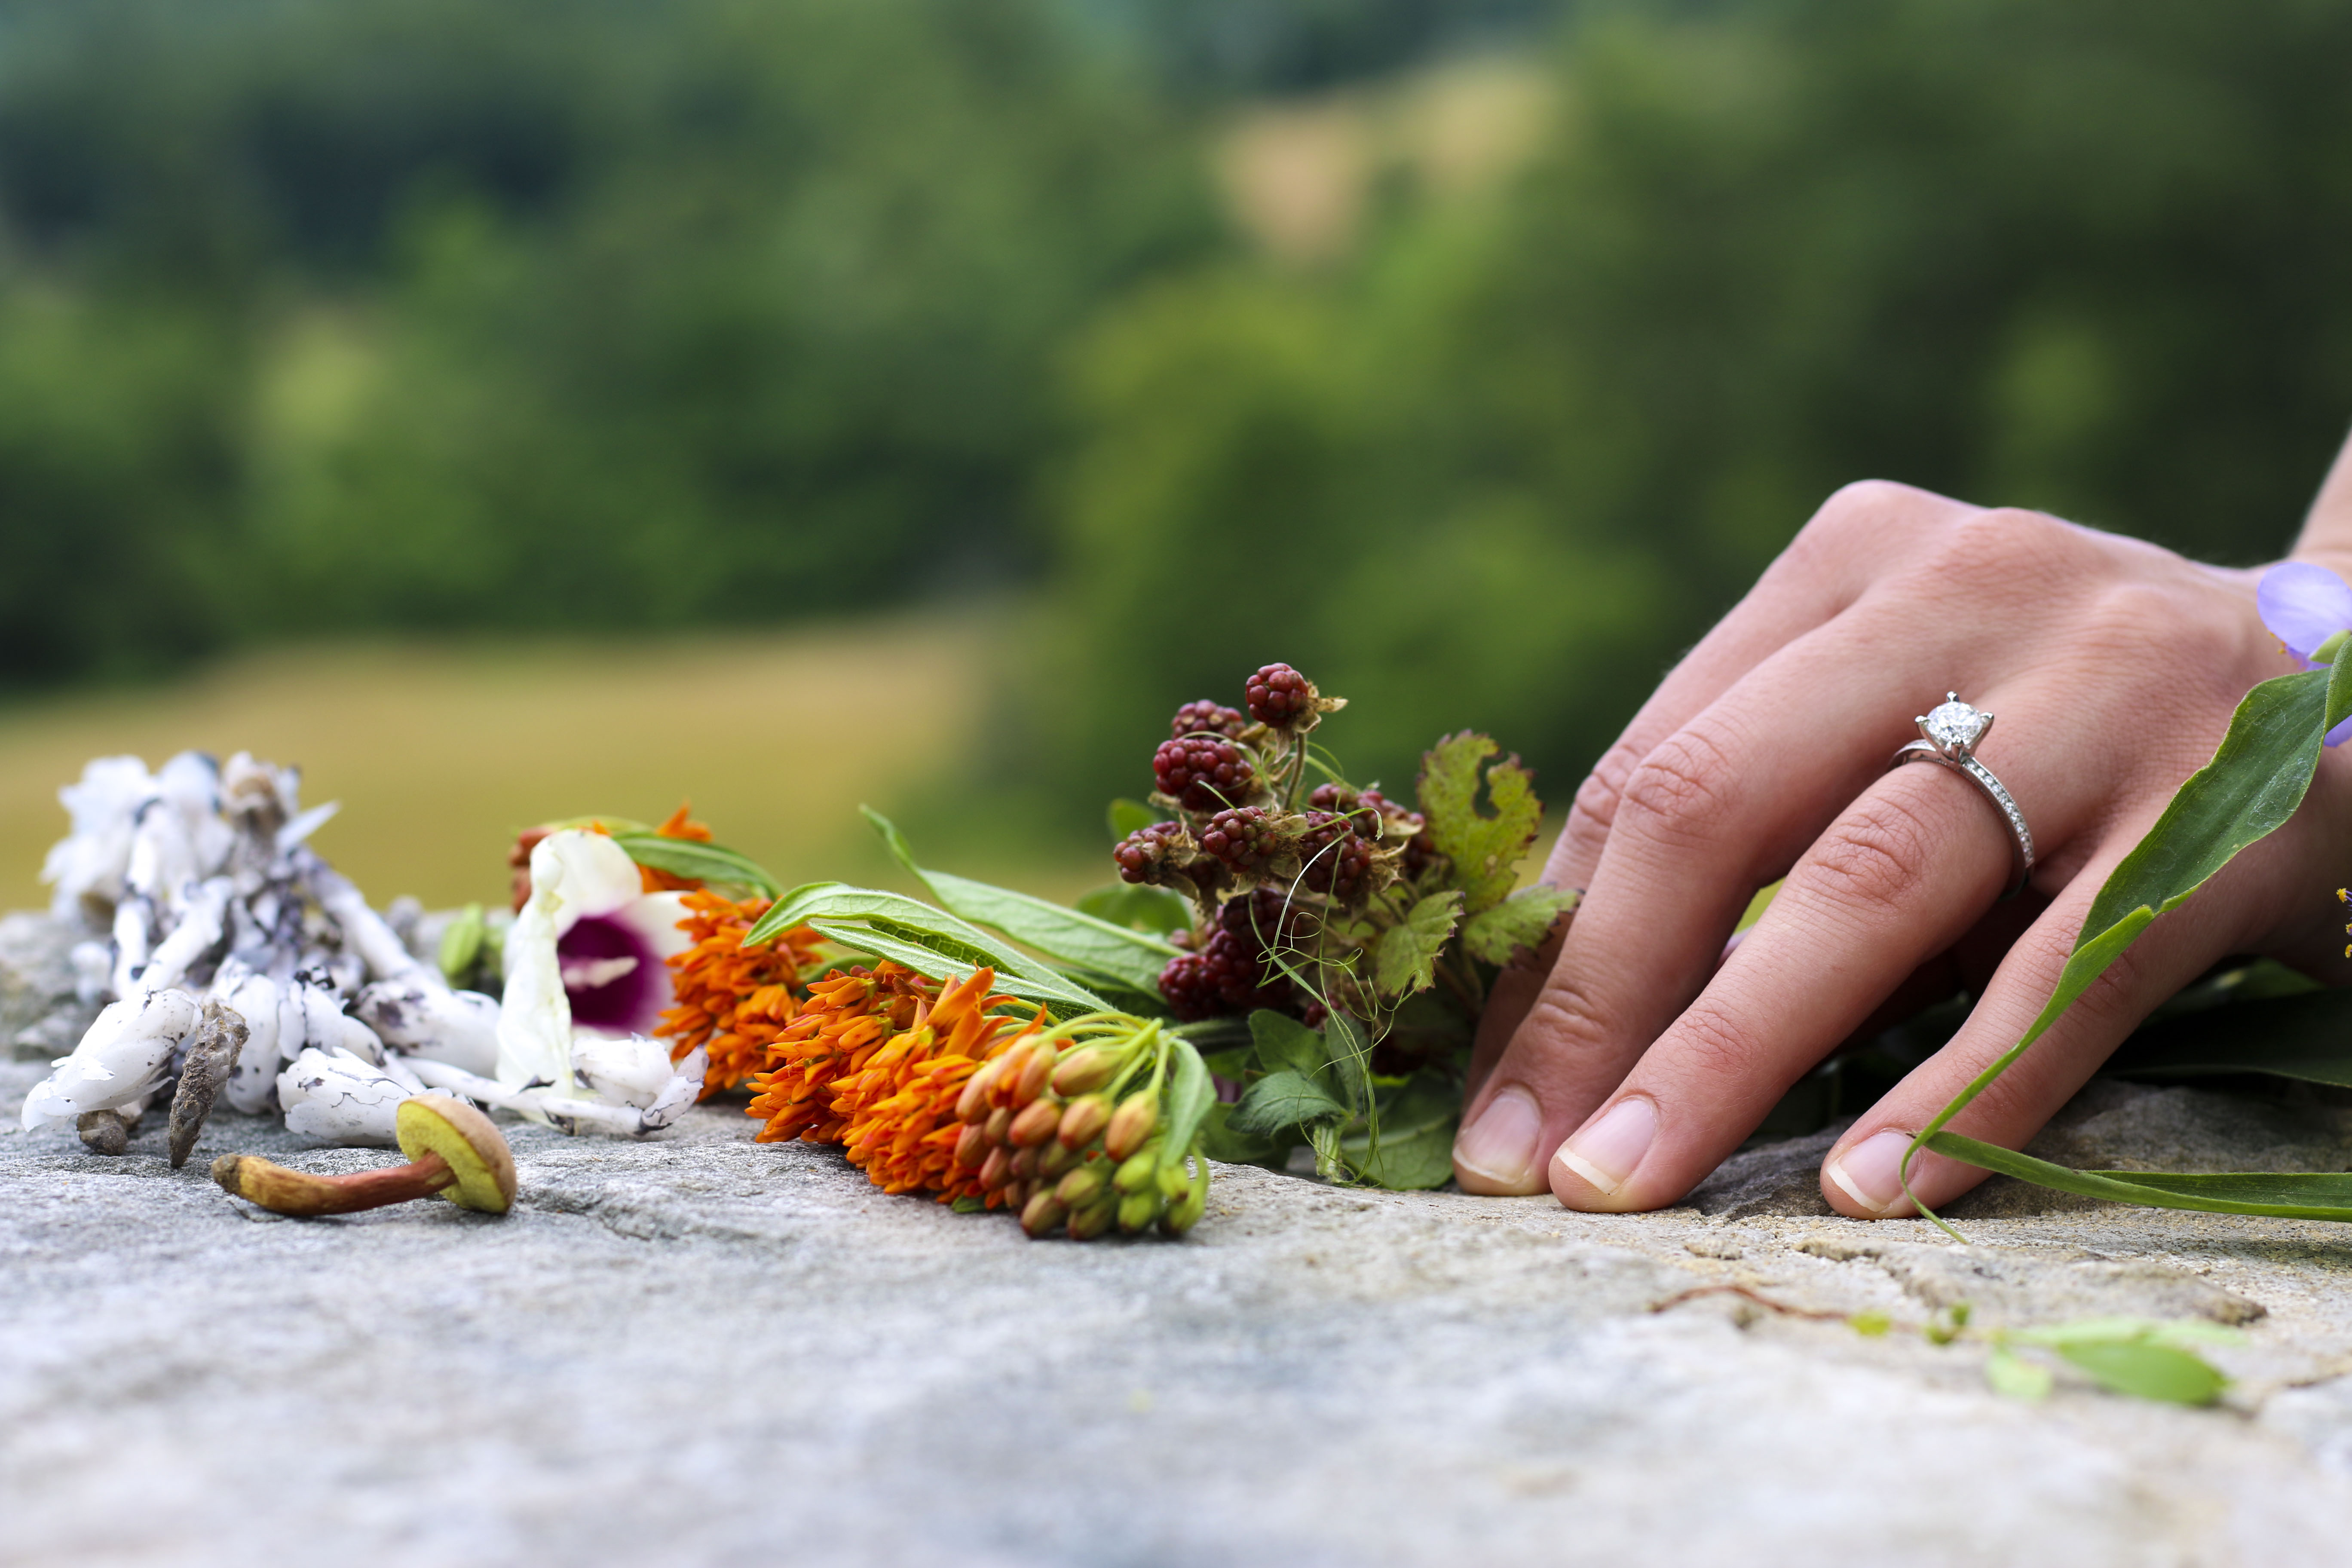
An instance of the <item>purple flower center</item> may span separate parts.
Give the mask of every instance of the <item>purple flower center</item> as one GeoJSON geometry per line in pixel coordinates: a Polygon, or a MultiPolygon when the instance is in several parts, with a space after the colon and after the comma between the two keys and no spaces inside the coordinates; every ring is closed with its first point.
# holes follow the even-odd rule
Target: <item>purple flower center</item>
{"type": "Polygon", "coordinates": [[[665,969],[663,962],[638,933],[624,923],[604,916],[584,916],[557,942],[560,968],[575,1025],[614,1033],[648,1033],[657,1022],[665,969]]]}

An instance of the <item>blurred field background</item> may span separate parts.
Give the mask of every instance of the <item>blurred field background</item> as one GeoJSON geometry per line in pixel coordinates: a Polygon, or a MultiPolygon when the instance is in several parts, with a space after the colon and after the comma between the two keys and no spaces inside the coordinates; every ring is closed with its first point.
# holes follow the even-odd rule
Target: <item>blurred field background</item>
{"type": "Polygon", "coordinates": [[[2051,510],[2235,563],[2277,552],[2352,415],[2351,4],[2028,0],[0,0],[0,904],[32,902],[39,850],[63,826],[51,792],[93,753],[248,747],[307,767],[310,797],[346,803],[320,845],[374,896],[495,897],[505,836],[524,823],[592,809],[658,817],[682,798],[786,878],[887,876],[854,806],[900,814],[933,860],[1059,893],[1098,879],[1105,796],[1142,792],[1168,710],[1281,657],[1354,702],[1326,733],[1355,774],[1402,783],[1438,732],[1475,724],[1527,755],[1560,799],[1654,680],[1840,482],[1873,475],[2051,510]]]}

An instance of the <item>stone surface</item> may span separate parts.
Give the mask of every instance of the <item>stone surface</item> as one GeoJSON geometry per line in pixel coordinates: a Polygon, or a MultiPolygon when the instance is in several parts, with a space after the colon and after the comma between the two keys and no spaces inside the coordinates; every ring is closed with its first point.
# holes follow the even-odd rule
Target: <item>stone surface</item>
{"type": "MultiPolygon", "coordinates": [[[[152,1116],[118,1159],[14,1126],[38,1063],[0,1063],[0,1563],[1076,1564],[1692,1563],[2219,1564],[2340,1561],[2352,1484],[2352,1237],[2320,1224],[2094,1207],[1979,1217],[1960,1249],[1920,1222],[1861,1223],[1797,1212],[1824,1139],[1749,1151],[1694,1197],[1716,1211],[1580,1217],[1538,1200],[1340,1191],[1247,1167],[1220,1167],[1207,1216],[1187,1242],[1027,1243],[1008,1220],[881,1194],[829,1150],[754,1144],[733,1109],[703,1108],[669,1136],[636,1144],[513,1127],[521,1198],[503,1220],[427,1202],[320,1222],[266,1217],[212,1187],[203,1167],[232,1147],[325,1172],[382,1164],[376,1151],[307,1150],[271,1121],[220,1115],[174,1173],[152,1116]],[[1805,1312],[1883,1311],[1906,1325],[1965,1299],[1980,1324],[2018,1326],[2115,1312],[2237,1324],[2243,1342],[2211,1352],[2236,1379],[2221,1409],[2184,1411],[2099,1394],[2066,1373],[2048,1404],[2018,1405],[1985,1389],[1981,1346],[1859,1334],[1717,1291],[1726,1286],[1805,1312]]],[[[2111,1163],[2227,1152],[2292,1130],[2298,1156],[2338,1147],[2327,1114],[2190,1092],[2096,1087],[2050,1135],[2111,1163]]]]}

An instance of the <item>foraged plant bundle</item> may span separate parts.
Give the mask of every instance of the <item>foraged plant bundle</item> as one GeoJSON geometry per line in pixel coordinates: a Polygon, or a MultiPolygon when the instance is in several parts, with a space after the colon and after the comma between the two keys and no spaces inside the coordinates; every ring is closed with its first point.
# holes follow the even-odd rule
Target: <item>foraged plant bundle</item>
{"type": "Polygon", "coordinates": [[[1131,1234],[1158,1223],[1171,1235],[1188,1230],[1204,1207],[1209,1172],[1196,1137],[1212,1096],[1199,1056],[1150,1021],[1111,1013],[1087,1015],[1048,1028],[1046,1010],[993,992],[995,973],[983,967],[961,981],[931,981],[887,960],[870,969],[857,965],[813,982],[807,1003],[770,1051],[775,1066],[757,1079],[751,1113],[766,1120],[759,1142],[792,1139],[841,1145],[849,1161],[888,1194],[929,1193],[961,1208],[1013,1208],[1033,1237],[1058,1230],[1085,1240],[1116,1225],[1131,1234]]]}

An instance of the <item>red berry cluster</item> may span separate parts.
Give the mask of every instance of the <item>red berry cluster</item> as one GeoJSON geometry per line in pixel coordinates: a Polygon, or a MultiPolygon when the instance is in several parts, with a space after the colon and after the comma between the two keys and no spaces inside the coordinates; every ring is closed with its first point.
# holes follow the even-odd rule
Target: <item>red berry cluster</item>
{"type": "Polygon", "coordinates": [[[1284,847],[1274,816],[1260,807],[1220,811],[1210,822],[1199,839],[1202,847],[1243,878],[1253,878],[1263,872],[1284,847]]]}
{"type": "Polygon", "coordinates": [[[1248,726],[1249,720],[1239,710],[1205,700],[1185,703],[1178,710],[1171,723],[1171,739],[1181,739],[1200,734],[1213,734],[1237,739],[1248,726]]]}
{"type": "Polygon", "coordinates": [[[1260,722],[1277,729],[1291,728],[1316,714],[1316,692],[1312,683],[1292,667],[1282,663],[1265,665],[1249,679],[1246,687],[1246,701],[1250,715],[1260,722]]]}
{"type": "Polygon", "coordinates": [[[1155,752],[1153,765],[1159,790],[1192,811],[1214,811],[1247,795],[1257,780],[1249,752],[1231,741],[1186,736],[1162,742],[1155,752]]]}
{"type": "Polygon", "coordinates": [[[1269,962],[1275,953],[1289,949],[1293,964],[1303,938],[1311,935],[1313,916],[1288,905],[1277,889],[1260,887],[1223,905],[1202,951],[1180,954],[1165,966],[1160,979],[1160,988],[1181,1021],[1187,1021],[1261,1008],[1296,1011],[1302,999],[1279,962],[1269,962]]]}

